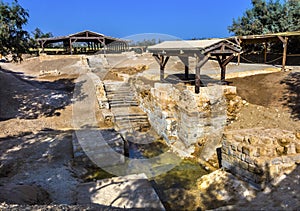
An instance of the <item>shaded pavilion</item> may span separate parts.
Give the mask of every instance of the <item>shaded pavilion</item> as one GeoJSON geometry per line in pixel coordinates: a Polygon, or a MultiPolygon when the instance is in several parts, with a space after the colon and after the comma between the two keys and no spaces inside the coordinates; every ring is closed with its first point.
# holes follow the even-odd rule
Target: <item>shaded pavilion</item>
{"type": "Polygon", "coordinates": [[[47,45],[52,44],[63,42],[63,50],[68,53],[72,54],[76,52],[78,49],[82,52],[83,48],[87,49],[91,52],[95,52],[100,50],[116,52],[123,52],[128,50],[128,41],[116,38],[115,38],[98,33],[86,30],[86,31],[79,32],[74,34],[66,35],[68,36],[63,36],[47,38],[43,38],[37,39],[38,42],[41,48],[41,51],[44,52],[47,45]],[[82,47],[80,46],[74,47],[74,43],[86,43],[88,47],[82,47]]]}
{"type": "Polygon", "coordinates": [[[217,59],[219,65],[221,70],[221,81],[225,83],[226,68],[227,64],[236,56],[241,52],[241,47],[238,45],[225,39],[210,39],[208,40],[199,40],[177,41],[166,41],[153,46],[148,47],[148,51],[153,54],[153,55],[160,66],[160,80],[163,81],[164,79],[164,73],[165,67],[171,55],[172,56],[177,56],[184,63],[185,67],[185,79],[188,79],[189,71],[189,57],[196,57],[195,84],[195,93],[199,93],[201,81],[200,80],[200,71],[202,66],[210,59],[217,59]]]}
{"type": "MultiPolygon", "coordinates": [[[[236,36],[228,38],[228,40],[233,41],[235,41],[238,45],[242,45],[253,44],[262,43],[264,46],[264,63],[268,62],[267,61],[267,43],[274,42],[282,42],[283,46],[282,63],[282,70],[285,70],[286,62],[287,58],[288,42],[291,36],[292,37],[300,36],[300,31],[292,31],[294,32],[289,32],[275,33],[259,35],[258,35],[236,36]]],[[[238,56],[238,64],[240,64],[240,53],[238,56]]]]}

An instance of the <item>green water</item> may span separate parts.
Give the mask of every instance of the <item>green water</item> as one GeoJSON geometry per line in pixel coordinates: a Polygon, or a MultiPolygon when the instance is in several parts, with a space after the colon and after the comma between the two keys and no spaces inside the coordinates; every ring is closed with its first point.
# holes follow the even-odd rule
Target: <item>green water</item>
{"type": "MultiPolygon", "coordinates": [[[[198,193],[197,188],[197,180],[204,175],[210,173],[202,167],[195,159],[182,159],[180,163],[172,169],[168,171],[153,178],[149,179],[153,187],[156,191],[162,203],[167,210],[197,210],[199,205],[197,197],[198,193]]],[[[149,158],[157,156],[169,149],[162,139],[158,139],[158,140],[148,145],[135,146],[133,151],[136,150],[136,154],[141,155],[145,158],[149,158]]],[[[93,168],[95,169],[90,169],[83,179],[86,181],[91,181],[114,177],[116,175],[113,175],[100,168],[93,168]]]]}
{"type": "Polygon", "coordinates": [[[195,188],[197,179],[198,179],[202,176],[209,173],[203,167],[199,165],[196,161],[188,159],[183,159],[180,164],[171,170],[165,173],[153,178],[153,179],[160,189],[165,190],[165,189],[176,188],[192,189],[195,188]]]}
{"type": "MultiPolygon", "coordinates": [[[[204,175],[210,173],[202,167],[196,160],[192,159],[183,159],[179,164],[169,171],[165,173],[159,175],[151,179],[154,183],[158,189],[163,190],[175,188],[191,189],[195,188],[197,179],[204,175]]],[[[158,140],[150,144],[146,145],[142,145],[139,147],[134,147],[138,154],[142,154],[145,158],[149,158],[157,156],[162,153],[168,150],[168,146],[164,142],[162,139],[158,139],[158,140]]],[[[110,178],[116,175],[111,174],[100,168],[90,168],[88,172],[83,179],[87,181],[98,180],[110,178]]]]}

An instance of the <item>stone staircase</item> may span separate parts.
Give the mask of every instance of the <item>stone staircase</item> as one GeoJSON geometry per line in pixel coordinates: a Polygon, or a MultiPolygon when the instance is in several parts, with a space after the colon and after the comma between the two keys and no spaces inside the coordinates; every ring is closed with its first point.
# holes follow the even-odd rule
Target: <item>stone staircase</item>
{"type": "Polygon", "coordinates": [[[122,134],[135,131],[146,132],[150,127],[148,120],[147,114],[141,110],[138,106],[138,102],[136,99],[135,93],[128,83],[124,82],[114,81],[104,81],[104,85],[109,105],[114,117],[114,122],[116,126],[118,132],[122,134]]]}
{"type": "Polygon", "coordinates": [[[134,91],[132,89],[128,83],[127,83],[115,81],[113,82],[105,82],[105,88],[107,97],[111,108],[120,107],[138,106],[138,103],[136,99],[134,91]]]}

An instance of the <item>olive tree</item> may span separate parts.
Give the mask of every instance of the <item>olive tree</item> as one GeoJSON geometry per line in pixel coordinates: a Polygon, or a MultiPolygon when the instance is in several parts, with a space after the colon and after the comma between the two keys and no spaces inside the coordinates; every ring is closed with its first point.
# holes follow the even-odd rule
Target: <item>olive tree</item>
{"type": "Polygon", "coordinates": [[[23,26],[27,24],[28,19],[29,15],[27,11],[19,5],[18,1],[14,0],[11,4],[6,3],[0,0],[0,52],[3,56],[12,55],[13,61],[22,61],[22,53],[26,53],[28,51],[29,41],[28,43],[29,37],[29,33],[23,29],[23,26]]]}

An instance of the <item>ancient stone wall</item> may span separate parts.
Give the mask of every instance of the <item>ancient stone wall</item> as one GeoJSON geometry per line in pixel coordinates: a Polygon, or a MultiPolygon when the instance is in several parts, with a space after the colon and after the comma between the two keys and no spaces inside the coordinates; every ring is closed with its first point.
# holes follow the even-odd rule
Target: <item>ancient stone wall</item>
{"type": "Polygon", "coordinates": [[[150,122],[155,131],[165,139],[175,152],[184,157],[191,156],[195,148],[195,144],[205,145],[204,141],[206,137],[213,136],[215,137],[209,141],[213,141],[216,143],[210,143],[211,150],[206,150],[210,153],[215,153],[215,147],[220,144],[222,132],[227,120],[228,116],[233,114],[234,110],[233,108],[230,114],[228,110],[229,105],[238,107],[240,106],[235,105],[240,103],[240,99],[236,95],[236,88],[231,86],[225,86],[217,85],[202,87],[200,94],[194,94],[194,86],[173,85],[168,83],[155,83],[153,88],[145,88],[146,86],[140,81],[136,81],[134,84],[136,87],[139,94],[140,105],[147,114],[150,122]]]}
{"type": "Polygon", "coordinates": [[[288,131],[273,129],[256,128],[254,129],[248,129],[226,132],[223,136],[221,154],[221,159],[222,166],[259,188],[263,188],[273,179],[288,171],[292,170],[296,163],[300,163],[300,145],[299,140],[300,136],[288,131]]]}

